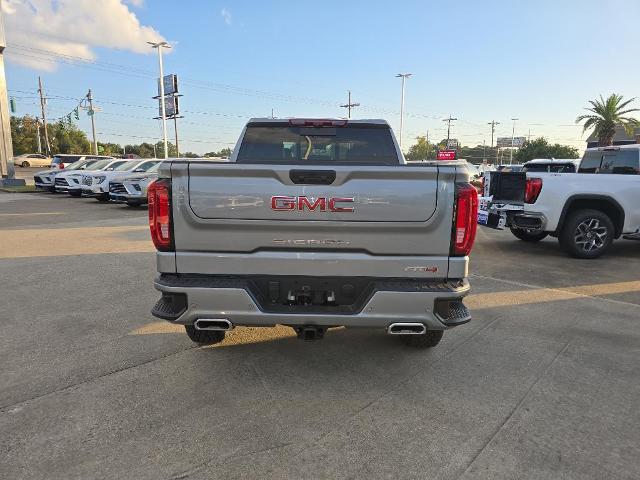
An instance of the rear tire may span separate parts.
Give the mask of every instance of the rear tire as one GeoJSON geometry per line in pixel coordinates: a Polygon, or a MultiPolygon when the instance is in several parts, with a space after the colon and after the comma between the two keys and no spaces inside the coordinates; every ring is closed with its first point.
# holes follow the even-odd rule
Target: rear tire
{"type": "Polygon", "coordinates": [[[611,246],[615,233],[615,229],[612,220],[604,213],[598,210],[588,209],[576,211],[569,215],[562,228],[558,238],[561,246],[568,254],[576,258],[589,259],[593,259],[598,257],[605,253],[611,246]]]}
{"type": "Polygon", "coordinates": [[[419,348],[431,348],[437,346],[441,340],[443,336],[444,330],[427,330],[424,334],[418,335],[399,335],[401,342],[408,346],[419,348]]]}
{"type": "Polygon", "coordinates": [[[223,341],[225,337],[225,331],[197,330],[194,325],[185,325],[185,329],[188,336],[192,341],[198,344],[205,345],[217,344],[223,341]]]}
{"type": "Polygon", "coordinates": [[[535,243],[540,241],[548,236],[548,232],[538,232],[529,230],[519,229],[510,226],[511,233],[517,238],[521,240],[526,242],[535,243]]]}

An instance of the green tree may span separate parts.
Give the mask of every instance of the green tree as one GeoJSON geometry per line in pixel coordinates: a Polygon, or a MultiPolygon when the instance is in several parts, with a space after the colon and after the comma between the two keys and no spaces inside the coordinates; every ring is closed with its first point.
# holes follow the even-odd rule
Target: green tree
{"type": "MultiPolygon", "coordinates": [[[[37,128],[36,119],[28,115],[23,116],[23,117],[11,116],[10,123],[13,147],[13,155],[15,156],[28,153],[33,153],[37,152],[37,128]]],[[[45,150],[44,144],[44,140],[42,140],[42,149],[45,150]]]]}
{"type": "Polygon", "coordinates": [[[580,123],[584,121],[583,128],[583,132],[593,128],[594,132],[598,139],[598,146],[612,146],[616,125],[622,125],[629,135],[633,135],[634,129],[640,125],[637,119],[625,116],[629,113],[639,111],[637,108],[626,108],[635,98],[629,100],[623,101],[623,95],[612,94],[605,100],[601,95],[599,99],[589,101],[592,107],[584,109],[592,113],[576,117],[576,123],[580,123]]]}
{"type": "Polygon", "coordinates": [[[224,148],[217,152],[208,152],[204,154],[204,157],[223,157],[227,158],[231,156],[232,152],[232,148],[224,148]]]}
{"type": "MultiPolygon", "coordinates": [[[[158,158],[164,158],[164,145],[162,141],[158,141],[156,144],[156,147],[158,158]]],[[[176,157],[177,155],[177,151],[175,147],[175,145],[170,142],[168,142],[168,155],[171,159],[171,157],[176,157]]]]}
{"type": "Polygon", "coordinates": [[[122,153],[123,150],[121,145],[113,143],[106,143],[98,142],[98,150],[100,155],[104,155],[111,156],[123,154],[122,153]]]}
{"type": "Polygon", "coordinates": [[[61,121],[49,125],[49,137],[51,144],[52,153],[71,154],[86,154],[91,152],[90,143],[85,133],[77,128],[74,124],[70,124],[61,121]]]}
{"type": "Polygon", "coordinates": [[[410,161],[425,160],[432,156],[435,150],[435,146],[427,141],[425,136],[418,136],[415,144],[410,147],[408,152],[405,155],[405,159],[410,161]]]}
{"type": "Polygon", "coordinates": [[[201,157],[197,154],[189,151],[190,152],[186,152],[182,154],[181,153],[181,157],[188,158],[197,158],[201,157]]]}
{"type": "Polygon", "coordinates": [[[564,145],[556,144],[551,145],[545,138],[540,137],[531,141],[526,141],[514,154],[514,163],[523,163],[535,158],[579,158],[579,153],[577,149],[573,147],[564,145]]]}

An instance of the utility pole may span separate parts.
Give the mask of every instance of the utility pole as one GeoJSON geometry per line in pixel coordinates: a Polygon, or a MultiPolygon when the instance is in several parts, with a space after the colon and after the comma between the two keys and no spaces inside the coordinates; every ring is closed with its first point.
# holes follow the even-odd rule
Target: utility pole
{"type": "Polygon", "coordinates": [[[37,116],[36,118],[37,138],[37,145],[38,153],[41,154],[42,152],[41,142],[40,133],[40,120],[37,116]]]}
{"type": "MultiPolygon", "coordinates": [[[[494,142],[494,140],[495,126],[500,124],[500,122],[496,122],[495,120],[490,121],[492,122],[488,122],[488,125],[491,125],[491,148],[493,148],[494,142]]],[[[499,148],[496,148],[496,165],[498,162],[498,154],[499,148]]]]}
{"type": "Polygon", "coordinates": [[[443,119],[443,121],[448,123],[447,132],[447,144],[450,138],[450,132],[451,122],[454,121],[459,120],[456,118],[452,118],[450,114],[449,118],[445,119],[443,119]]]}
{"type": "Polygon", "coordinates": [[[174,124],[175,140],[176,152],[176,157],[179,157],[179,143],[178,136],[177,119],[177,115],[175,115],[173,116],[174,124]]]}
{"type": "Polygon", "coordinates": [[[511,120],[513,121],[512,134],[511,140],[510,159],[510,165],[512,165],[513,159],[514,138],[515,132],[515,124],[517,120],[520,120],[517,118],[512,118],[511,120]]]}
{"type": "Polygon", "coordinates": [[[157,160],[157,155],[156,146],[157,145],[153,144],[154,155],[154,159],[155,157],[157,160]]]}
{"type": "Polygon", "coordinates": [[[89,114],[91,118],[92,130],[93,142],[93,146],[94,154],[98,156],[98,148],[96,135],[95,116],[95,111],[93,105],[93,99],[91,89],[88,90],[87,98],[89,105],[89,114]]]}
{"type": "Polygon", "coordinates": [[[396,75],[396,78],[402,78],[401,95],[400,123],[399,142],[400,149],[402,152],[403,136],[403,125],[404,109],[405,83],[406,79],[413,75],[410,73],[400,73],[396,75]]]}
{"type": "Polygon", "coordinates": [[[159,73],[160,97],[161,115],[162,119],[164,150],[164,159],[168,158],[168,146],[167,135],[166,114],[165,105],[164,82],[162,51],[163,48],[171,48],[167,42],[163,41],[164,42],[146,42],[158,50],[159,73]]]}
{"type": "Polygon", "coordinates": [[[483,139],[483,163],[486,162],[486,141],[487,140],[483,139]]]}
{"type": "Polygon", "coordinates": [[[427,161],[429,158],[430,151],[429,136],[429,130],[427,130],[426,133],[427,151],[427,161]]]}
{"type": "Polygon", "coordinates": [[[360,104],[358,103],[352,103],[351,100],[351,92],[349,89],[348,94],[348,103],[343,105],[340,105],[340,107],[349,109],[348,110],[348,119],[352,118],[351,117],[351,108],[354,107],[360,106],[360,104]]]}
{"type": "Polygon", "coordinates": [[[274,110],[272,107],[271,112],[271,119],[272,119],[276,118],[274,116],[274,110]]]}
{"type": "Polygon", "coordinates": [[[495,126],[500,124],[500,122],[496,122],[495,120],[490,121],[492,122],[488,122],[488,125],[491,125],[491,148],[493,148],[494,144],[494,140],[495,126]]]}
{"type": "Polygon", "coordinates": [[[46,155],[51,157],[51,149],[48,136],[47,124],[45,108],[46,104],[46,98],[44,97],[42,85],[41,77],[38,77],[38,83],[39,87],[38,90],[40,98],[41,111],[43,123],[45,142],[46,155]]]}

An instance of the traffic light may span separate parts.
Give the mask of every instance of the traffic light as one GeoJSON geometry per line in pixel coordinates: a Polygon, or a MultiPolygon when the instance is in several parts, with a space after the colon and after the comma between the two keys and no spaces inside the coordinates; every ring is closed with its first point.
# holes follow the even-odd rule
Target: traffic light
{"type": "Polygon", "coordinates": [[[16,103],[14,98],[10,98],[10,109],[11,113],[16,113],[16,103]]]}

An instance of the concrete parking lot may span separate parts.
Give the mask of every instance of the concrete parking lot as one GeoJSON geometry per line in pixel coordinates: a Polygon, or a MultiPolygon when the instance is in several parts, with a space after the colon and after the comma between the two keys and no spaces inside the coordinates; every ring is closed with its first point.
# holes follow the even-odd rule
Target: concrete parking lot
{"type": "Polygon", "coordinates": [[[234,330],[220,346],[201,348],[193,345],[180,328],[155,320],[148,311],[158,297],[153,288],[154,254],[146,228],[146,210],[51,194],[0,194],[0,273],[4,295],[0,315],[0,478],[126,478],[219,478],[560,479],[639,479],[640,467],[640,242],[618,241],[606,257],[593,261],[569,259],[551,238],[532,246],[516,240],[508,233],[481,229],[472,260],[472,322],[446,333],[442,343],[431,351],[412,350],[380,332],[335,329],[319,343],[302,343],[286,328],[234,330]]]}

